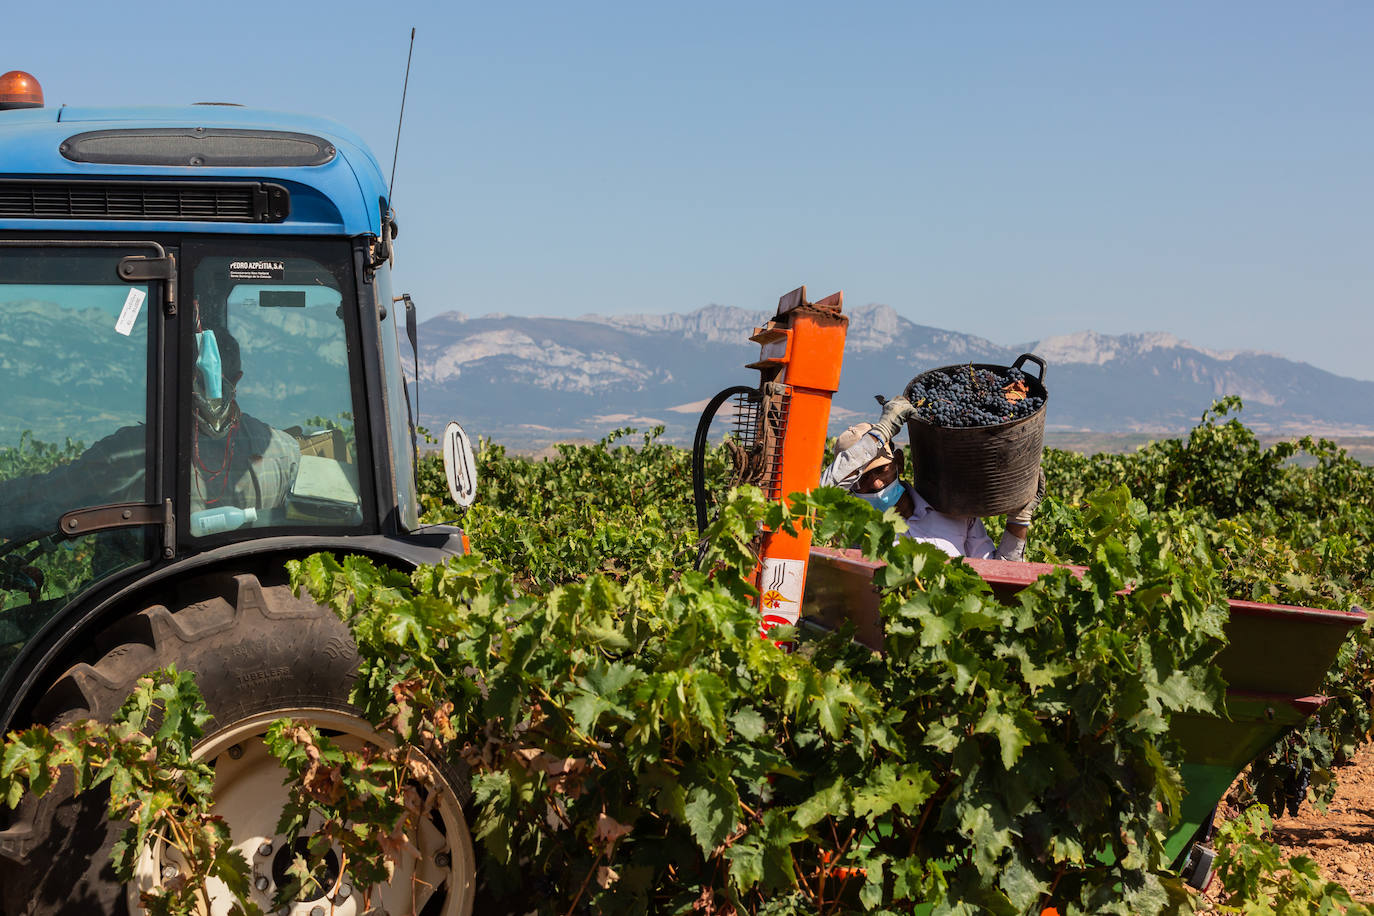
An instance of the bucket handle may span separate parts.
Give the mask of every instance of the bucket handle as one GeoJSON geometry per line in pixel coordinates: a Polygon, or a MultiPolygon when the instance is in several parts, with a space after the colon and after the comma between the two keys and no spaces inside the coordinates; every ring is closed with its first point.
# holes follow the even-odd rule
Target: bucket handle
{"type": "Polygon", "coordinates": [[[1046,364],[1044,360],[1033,354],[1027,353],[1023,353],[1012,363],[1012,368],[1021,370],[1023,365],[1027,361],[1031,361],[1038,365],[1040,371],[1037,380],[1043,384],[1046,368],[1046,364]]]}

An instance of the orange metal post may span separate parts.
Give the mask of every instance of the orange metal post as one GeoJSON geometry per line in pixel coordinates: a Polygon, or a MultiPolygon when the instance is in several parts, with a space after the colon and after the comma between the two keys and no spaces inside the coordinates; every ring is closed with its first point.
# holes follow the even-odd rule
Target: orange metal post
{"type": "MultiPolygon", "coordinates": [[[[766,495],[783,501],[790,493],[813,490],[819,483],[832,396],[838,388],[848,319],[842,313],[842,292],[815,303],[806,303],[804,286],[781,298],[776,316],[750,338],[762,345],[760,360],[749,367],[760,369],[765,397],[765,465],[769,470],[766,495]]],[[[809,530],[792,535],[779,531],[766,531],[762,538],[757,584],[760,591],[761,633],[764,637],[773,626],[796,624],[800,611],[811,539],[809,530]]]]}

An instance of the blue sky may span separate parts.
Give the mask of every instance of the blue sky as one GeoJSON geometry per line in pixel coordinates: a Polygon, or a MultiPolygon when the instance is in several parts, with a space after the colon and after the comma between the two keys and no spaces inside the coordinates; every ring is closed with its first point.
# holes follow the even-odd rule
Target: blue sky
{"type": "Polygon", "coordinates": [[[1271,350],[1352,377],[1374,380],[1374,230],[1374,119],[1370,115],[1374,6],[1338,3],[974,4],[834,3],[365,4],[352,1],[304,4],[233,3],[60,14],[31,3],[6,13],[0,69],[25,68],[41,78],[51,105],[226,101],[332,116],[361,132],[389,171],[410,26],[419,28],[394,195],[401,223],[396,284],[414,295],[424,317],[449,310],[573,316],[585,313],[686,311],[713,303],[762,309],[802,282],[818,296],[843,288],[848,304],[886,303],[914,322],[982,335],[1005,345],[1073,331],[1169,331],[1204,347],[1271,350]]]}

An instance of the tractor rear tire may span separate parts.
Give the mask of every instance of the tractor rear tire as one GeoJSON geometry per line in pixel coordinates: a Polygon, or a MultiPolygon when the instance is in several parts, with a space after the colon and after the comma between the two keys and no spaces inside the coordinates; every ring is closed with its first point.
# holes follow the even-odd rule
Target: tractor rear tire
{"type": "MultiPolygon", "coordinates": [[[[254,574],[202,578],[177,586],[177,594],[118,622],[94,644],[111,647],[96,662],[75,664],[55,681],[38,706],[40,720],[56,725],[82,718],[111,719],[142,675],[169,664],[194,673],[212,718],[195,752],[216,766],[216,810],[229,821],[235,847],[244,848],[256,876],[271,875],[272,863],[253,859],[256,850],[270,846],[274,838],[249,831],[246,841],[235,825],[246,785],[257,802],[274,781],[284,802],[283,772],[266,754],[258,738],[276,717],[303,719],[345,742],[386,744],[347,701],[358,664],[357,649],[341,620],[306,597],[296,598],[285,583],[265,584],[254,574]]],[[[137,887],[117,881],[111,863],[111,849],[126,825],[106,819],[108,792],[101,789],[73,796],[69,779],[41,799],[26,799],[0,845],[0,912],[5,916],[65,916],[69,914],[137,915],[137,887]]],[[[430,854],[409,873],[417,882],[403,891],[406,900],[417,886],[431,898],[418,912],[462,916],[470,912],[474,886],[474,855],[461,808],[470,793],[463,777],[441,765],[434,817],[413,840],[430,854]]],[[[313,908],[335,913],[362,912],[362,888],[354,895],[345,875],[335,881],[336,894],[291,906],[284,912],[306,914],[313,908]]],[[[158,863],[145,852],[151,874],[139,874],[141,885],[158,881],[158,863]]]]}

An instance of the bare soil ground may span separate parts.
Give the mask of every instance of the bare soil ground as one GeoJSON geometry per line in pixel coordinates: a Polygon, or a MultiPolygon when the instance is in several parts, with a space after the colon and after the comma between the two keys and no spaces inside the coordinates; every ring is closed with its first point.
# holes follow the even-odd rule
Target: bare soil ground
{"type": "Polygon", "coordinates": [[[1304,803],[1295,817],[1285,817],[1277,822],[1274,838],[1287,855],[1306,855],[1319,863],[1325,878],[1341,883],[1357,900],[1374,900],[1374,745],[1366,745],[1349,765],[1337,770],[1337,794],[1325,813],[1319,811],[1309,802],[1304,803]]]}
{"type": "MultiPolygon", "coordinates": [[[[1357,901],[1374,902],[1374,743],[1362,748],[1351,764],[1337,770],[1337,789],[1334,799],[1323,813],[1310,802],[1303,803],[1297,816],[1284,816],[1277,821],[1272,838],[1281,848],[1285,856],[1306,856],[1317,862],[1325,879],[1340,883],[1357,901]]],[[[1206,903],[1202,912],[1216,912],[1212,908],[1225,896],[1218,880],[1213,880],[1205,893],[1206,903]]],[[[1227,805],[1223,805],[1221,817],[1225,817],[1227,805]]]]}

